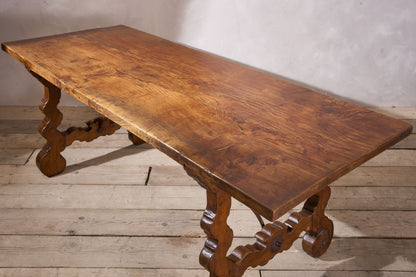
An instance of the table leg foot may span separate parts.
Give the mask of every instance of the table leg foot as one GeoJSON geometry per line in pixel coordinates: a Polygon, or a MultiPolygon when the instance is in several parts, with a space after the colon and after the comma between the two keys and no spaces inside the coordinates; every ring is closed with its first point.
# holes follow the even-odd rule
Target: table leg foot
{"type": "Polygon", "coordinates": [[[36,158],[36,164],[37,166],[43,174],[49,177],[51,177],[63,172],[66,166],[66,161],[59,152],[55,151],[51,151],[51,148],[48,149],[44,146],[38,154],[36,158]]]}
{"type": "Polygon", "coordinates": [[[325,209],[327,204],[330,197],[330,189],[331,188],[327,187],[317,194],[313,196],[306,201],[303,209],[312,213],[312,218],[311,223],[306,230],[302,243],[303,250],[308,254],[313,257],[318,257],[325,253],[329,246],[332,240],[333,234],[333,223],[325,214],[325,209]]]}
{"type": "Polygon", "coordinates": [[[329,218],[325,217],[321,228],[314,232],[306,232],[303,238],[302,247],[305,252],[311,256],[315,258],[319,257],[326,252],[332,240],[333,234],[333,223],[329,218]]]}

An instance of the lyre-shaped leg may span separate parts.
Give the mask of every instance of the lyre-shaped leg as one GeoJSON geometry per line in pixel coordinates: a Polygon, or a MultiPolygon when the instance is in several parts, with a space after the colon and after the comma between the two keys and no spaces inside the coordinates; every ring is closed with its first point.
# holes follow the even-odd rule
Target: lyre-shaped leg
{"type": "Polygon", "coordinates": [[[232,243],[233,235],[232,229],[227,224],[227,218],[229,214],[231,202],[230,195],[223,191],[213,186],[203,185],[207,190],[207,207],[201,220],[201,226],[207,235],[207,239],[200,255],[200,264],[210,271],[210,277],[220,277],[227,276],[238,277],[243,275],[247,268],[264,265],[277,254],[290,248],[293,243],[303,231],[306,231],[303,241],[303,248],[305,252],[314,257],[322,255],[328,248],[332,238],[333,228],[332,221],[323,214],[330,195],[330,188],[326,187],[306,201],[303,209],[299,212],[293,212],[285,222],[275,221],[266,225],[255,235],[256,241],[252,244],[236,247],[231,254],[227,256],[227,252],[232,243]]]}
{"type": "Polygon", "coordinates": [[[318,257],[325,253],[329,246],[331,242],[333,234],[333,224],[331,220],[325,215],[325,209],[327,204],[330,197],[330,189],[328,186],[319,193],[313,196],[307,200],[302,210],[306,210],[312,213],[312,219],[311,223],[305,231],[306,232],[303,238],[302,245],[303,248],[306,253],[313,257],[318,257]]]}
{"type": "Polygon", "coordinates": [[[233,231],[227,224],[227,218],[229,214],[231,205],[231,199],[230,195],[216,188],[207,189],[207,206],[201,220],[201,227],[207,235],[207,239],[203,248],[200,254],[200,264],[210,271],[210,277],[218,277],[231,276],[231,265],[227,258],[227,252],[232,243],[233,235],[233,231]]]}
{"type": "Polygon", "coordinates": [[[264,265],[277,254],[290,248],[302,232],[306,231],[303,248],[305,252],[314,257],[322,255],[328,248],[332,238],[333,228],[332,221],[323,214],[330,195],[330,188],[326,187],[307,200],[303,208],[300,212],[293,212],[285,222],[275,221],[264,226],[255,236],[256,240],[254,244],[239,246],[228,257],[233,263],[233,276],[241,276],[248,267],[255,267],[259,265],[264,265]]]}
{"type": "Polygon", "coordinates": [[[38,77],[44,86],[44,96],[39,106],[40,110],[45,114],[45,116],[38,129],[40,133],[47,141],[47,142],[38,154],[36,159],[36,163],[41,172],[47,176],[50,177],[60,173],[66,168],[66,161],[60,154],[65,148],[65,138],[63,134],[56,129],[60,124],[63,118],[62,114],[57,107],[60,99],[61,93],[60,89],[42,78],[38,77]]]}
{"type": "MultiPolygon", "coordinates": [[[[44,96],[39,106],[40,110],[44,113],[45,117],[38,129],[41,135],[46,138],[47,142],[38,154],[36,160],[36,164],[43,174],[49,177],[59,174],[66,168],[66,161],[60,153],[68,146],[72,144],[75,140],[89,142],[101,136],[110,135],[120,128],[120,126],[106,117],[99,117],[86,123],[87,127],[71,127],[61,133],[58,129],[63,117],[62,113],[58,110],[57,106],[59,102],[61,94],[61,90],[56,86],[35,73],[31,72],[44,86],[44,96]]],[[[135,143],[140,143],[137,138],[135,143]]]]}

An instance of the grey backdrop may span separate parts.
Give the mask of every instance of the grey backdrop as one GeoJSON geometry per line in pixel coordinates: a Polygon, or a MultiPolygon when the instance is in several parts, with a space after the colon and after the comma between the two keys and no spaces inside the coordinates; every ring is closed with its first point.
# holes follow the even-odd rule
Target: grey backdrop
{"type": "MultiPolygon", "coordinates": [[[[123,24],[231,59],[312,88],[366,105],[381,106],[416,106],[416,0],[410,0],[251,0],[152,0],[146,1],[126,0],[0,0],[0,42],[119,24],[123,24]]],[[[0,105],[37,105],[42,94],[42,87],[25,70],[23,66],[6,54],[0,53],[0,105]]],[[[76,101],[65,95],[60,103],[64,105],[79,105],[76,101]]]]}

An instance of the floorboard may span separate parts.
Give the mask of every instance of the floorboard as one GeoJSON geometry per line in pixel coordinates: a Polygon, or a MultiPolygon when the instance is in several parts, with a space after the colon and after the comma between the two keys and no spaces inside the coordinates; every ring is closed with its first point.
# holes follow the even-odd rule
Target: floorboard
{"type": "MultiPolygon", "coordinates": [[[[0,267],[71,267],[75,265],[79,267],[153,268],[196,269],[200,268],[198,261],[199,252],[205,240],[204,238],[175,237],[148,237],[84,236],[30,236],[6,235],[0,237],[0,267]]],[[[353,238],[334,238],[328,251],[318,260],[306,255],[302,250],[301,239],[297,240],[291,248],[268,263],[263,269],[306,270],[387,270],[416,271],[416,240],[412,239],[353,238]]],[[[244,238],[236,238],[234,243],[238,245],[251,243],[254,239],[244,238]]]]}
{"type": "MultiPolygon", "coordinates": [[[[44,208],[42,209],[0,209],[0,223],[1,221],[0,235],[13,235],[66,236],[154,236],[179,237],[206,237],[199,225],[201,210],[157,210],[147,209],[143,210],[103,209],[60,209],[44,208]]],[[[416,211],[374,211],[328,210],[327,215],[333,220],[336,231],[334,237],[345,238],[364,238],[368,237],[401,238],[412,238],[416,232],[416,211]]],[[[252,237],[261,227],[256,220],[254,214],[248,209],[242,210],[232,210],[227,223],[232,227],[235,237],[252,237]]],[[[288,214],[282,217],[287,218],[288,214]]]]}
{"type": "MultiPolygon", "coordinates": [[[[206,270],[199,269],[153,269],[131,268],[122,268],[124,269],[116,268],[0,268],[0,276],[11,277],[71,277],[146,277],[200,277],[207,276],[206,270]]],[[[250,277],[261,277],[258,270],[248,270],[245,276],[250,277]]]]}

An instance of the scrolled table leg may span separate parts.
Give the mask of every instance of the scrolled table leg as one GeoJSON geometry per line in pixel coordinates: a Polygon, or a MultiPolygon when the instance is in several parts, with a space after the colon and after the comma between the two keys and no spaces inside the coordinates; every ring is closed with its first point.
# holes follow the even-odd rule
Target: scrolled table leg
{"type": "MultiPolygon", "coordinates": [[[[58,127],[62,121],[63,116],[57,107],[61,96],[61,90],[56,86],[47,80],[35,73],[30,71],[32,75],[38,79],[44,86],[44,96],[41,101],[39,107],[45,116],[38,129],[40,133],[47,141],[36,157],[36,163],[41,172],[49,178],[63,172],[66,166],[66,161],[61,153],[66,147],[72,144],[75,140],[89,142],[101,136],[110,135],[120,128],[120,126],[106,117],[99,117],[86,123],[87,127],[71,127],[64,131],[59,131],[58,127]]],[[[140,139],[136,137],[136,144],[138,144],[140,139]]]]}
{"type": "Polygon", "coordinates": [[[332,222],[324,213],[327,204],[330,196],[330,189],[331,188],[327,187],[306,201],[303,209],[312,212],[312,221],[303,238],[302,245],[304,251],[311,256],[316,258],[320,256],[325,253],[329,246],[332,240],[334,227],[332,222]]]}
{"type": "Polygon", "coordinates": [[[59,102],[61,94],[60,89],[44,79],[38,76],[36,76],[44,86],[44,96],[41,101],[39,107],[45,116],[38,129],[40,134],[47,140],[47,142],[38,154],[36,158],[36,163],[41,172],[47,176],[50,177],[58,174],[64,170],[66,166],[66,161],[60,153],[65,149],[65,136],[59,131],[57,129],[61,122],[63,117],[62,113],[58,110],[57,106],[59,102]]]}
{"type": "Polygon", "coordinates": [[[285,222],[275,221],[264,225],[262,229],[255,234],[255,243],[237,246],[228,257],[227,252],[231,245],[233,238],[233,233],[227,222],[231,204],[231,196],[214,185],[209,184],[213,181],[205,175],[193,171],[190,167],[184,166],[188,174],[207,190],[207,207],[201,219],[201,227],[208,236],[200,255],[200,264],[209,271],[211,277],[241,277],[248,268],[264,265],[277,254],[290,248],[302,232],[306,232],[303,241],[303,248],[305,252],[314,257],[322,255],[328,248],[332,239],[333,229],[333,223],[324,213],[330,194],[330,188],[326,187],[308,199],[300,212],[293,212],[285,222]]]}
{"type": "Polygon", "coordinates": [[[227,219],[230,211],[231,203],[231,199],[230,195],[220,190],[214,188],[211,190],[207,188],[207,206],[201,219],[201,227],[207,235],[207,239],[200,254],[200,264],[210,271],[210,277],[219,277],[232,276],[230,271],[231,269],[231,265],[227,258],[227,252],[233,240],[233,231],[227,224],[227,219]]]}

